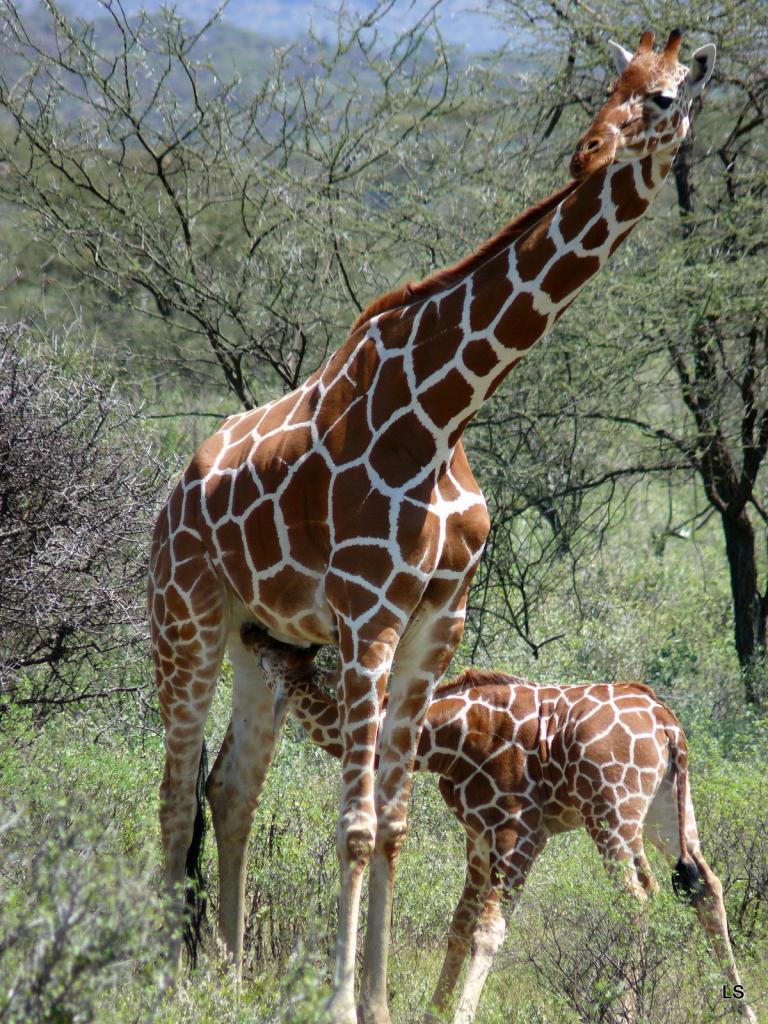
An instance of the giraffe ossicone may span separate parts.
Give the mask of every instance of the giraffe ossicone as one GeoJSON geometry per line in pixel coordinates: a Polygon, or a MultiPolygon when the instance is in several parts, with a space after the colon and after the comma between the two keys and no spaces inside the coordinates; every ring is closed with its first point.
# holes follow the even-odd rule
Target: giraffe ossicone
{"type": "MultiPolygon", "coordinates": [[[[460,442],[463,428],[527,350],[547,332],[644,214],[669,172],[676,147],[688,131],[690,103],[711,75],[714,48],[696,50],[690,71],[676,61],[680,35],[673,33],[663,53],[654,54],[647,34],[624,68],[610,97],[577,147],[572,162],[573,181],[514,220],[476,252],[447,270],[384,295],[359,316],[348,339],[301,388],[259,409],[232,416],[199,447],[158,517],[152,542],[148,592],[153,654],[166,746],[160,815],[168,885],[174,893],[183,882],[196,812],[196,785],[207,715],[226,648],[233,668],[232,717],[207,785],[219,856],[219,928],[231,956],[241,963],[246,854],[250,826],[275,745],[268,692],[239,636],[243,622],[258,622],[275,637],[300,646],[333,642],[339,649],[343,750],[341,810],[337,833],[341,888],[332,1016],[337,1024],[356,1024],[354,965],[362,872],[370,860],[369,901],[360,1007],[365,1024],[387,1024],[386,969],[394,869],[405,834],[407,800],[421,726],[436,682],[444,672],[463,631],[467,591],[489,531],[487,509],[460,442]],[[379,708],[387,686],[389,715],[378,737],[379,708]],[[410,723],[394,732],[389,717],[410,723]],[[377,738],[380,750],[378,772],[373,771],[377,738]]],[[[169,941],[169,961],[175,963],[181,950],[178,928],[169,941]]]]}
{"type": "MultiPolygon", "coordinates": [[[[643,850],[643,831],[674,867],[673,886],[692,903],[732,988],[742,984],[730,944],[721,883],[702,855],[688,783],[687,748],[683,729],[673,712],[643,683],[542,686],[504,673],[470,670],[436,687],[419,740],[414,770],[437,774],[442,797],[465,831],[467,842],[467,878],[450,926],[448,947],[426,1021],[443,1020],[467,955],[470,959],[453,1024],[471,1024],[494,958],[503,941],[507,922],[533,863],[551,836],[584,826],[598,848],[610,876],[641,903],[658,888],[643,850]]],[[[291,712],[313,742],[338,759],[343,751],[338,705],[334,697],[335,675],[314,666],[314,655],[271,640],[264,632],[247,624],[242,631],[243,641],[257,659],[274,698],[278,723],[291,712]]],[[[757,1023],[747,1000],[734,1000],[733,1011],[751,1024],[757,1023]]],[[[630,999],[623,1008],[631,1024],[633,1013],[630,999]]],[[[388,715],[385,697],[380,714],[388,715]]]]}

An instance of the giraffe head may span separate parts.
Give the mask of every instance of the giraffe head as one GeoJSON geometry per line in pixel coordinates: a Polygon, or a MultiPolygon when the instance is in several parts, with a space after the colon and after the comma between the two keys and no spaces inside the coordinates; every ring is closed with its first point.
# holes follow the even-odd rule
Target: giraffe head
{"type": "Polygon", "coordinates": [[[252,651],[260,664],[266,685],[273,692],[273,735],[278,736],[288,712],[291,685],[312,676],[315,670],[314,660],[320,649],[320,645],[313,645],[307,648],[299,648],[284,643],[271,637],[263,628],[252,622],[242,624],[240,635],[243,646],[252,651]]]}
{"type": "Polygon", "coordinates": [[[694,98],[702,92],[712,73],[716,53],[714,44],[706,44],[693,52],[690,68],[677,62],[683,33],[677,28],[670,35],[663,52],[653,52],[654,33],[644,32],[634,55],[615,42],[608,43],[620,78],[611,86],[608,99],[578,143],[570,165],[573,178],[581,179],[614,162],[637,159],[658,151],[670,150],[670,158],[688,132],[690,107],[694,98]]]}

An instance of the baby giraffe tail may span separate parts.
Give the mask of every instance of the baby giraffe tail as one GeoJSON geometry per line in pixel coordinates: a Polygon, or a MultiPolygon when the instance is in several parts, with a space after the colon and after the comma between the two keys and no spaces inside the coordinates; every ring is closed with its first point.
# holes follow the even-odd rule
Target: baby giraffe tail
{"type": "Polygon", "coordinates": [[[672,885],[677,898],[695,905],[706,892],[706,883],[694,859],[689,852],[687,839],[688,772],[687,767],[687,748],[681,730],[669,730],[667,734],[672,764],[672,769],[677,785],[677,806],[680,856],[672,875],[672,885]]]}

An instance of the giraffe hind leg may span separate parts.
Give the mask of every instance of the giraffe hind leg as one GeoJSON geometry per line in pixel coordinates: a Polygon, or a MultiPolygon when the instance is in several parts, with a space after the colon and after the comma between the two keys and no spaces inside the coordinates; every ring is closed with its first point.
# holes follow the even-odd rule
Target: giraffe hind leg
{"type": "Polygon", "coordinates": [[[169,930],[168,960],[172,971],[178,966],[181,950],[180,922],[184,917],[178,893],[190,868],[194,877],[199,866],[204,832],[200,798],[204,769],[204,727],[223,657],[225,629],[222,587],[204,556],[191,556],[185,560],[182,573],[172,558],[166,557],[171,549],[167,546],[155,555],[149,591],[149,604],[158,699],[165,732],[165,765],[160,791],[160,821],[166,870],[166,882],[171,896],[169,930]]]}
{"type": "MultiPolygon", "coordinates": [[[[743,987],[731,945],[721,883],[718,877],[711,869],[699,850],[691,853],[695,860],[699,875],[699,893],[693,906],[700,923],[709,940],[733,991],[738,987],[743,987]]],[[[756,1024],[756,1018],[746,999],[733,999],[732,1010],[751,1024],[756,1024]]]]}
{"type": "Polygon", "coordinates": [[[185,862],[185,875],[187,882],[185,889],[185,900],[186,910],[183,937],[191,967],[197,967],[197,955],[201,937],[201,931],[207,908],[206,885],[203,870],[203,856],[207,824],[204,807],[205,787],[208,771],[207,747],[203,737],[200,761],[196,783],[196,807],[192,835],[185,862]]]}
{"type": "Polygon", "coordinates": [[[607,872],[612,881],[643,904],[648,896],[658,889],[643,847],[642,823],[636,817],[625,821],[618,812],[606,807],[604,813],[587,816],[585,820],[587,829],[598,849],[607,872]]]}
{"type": "Polygon", "coordinates": [[[642,817],[623,818],[619,810],[602,804],[602,813],[585,818],[587,830],[598,848],[607,873],[615,885],[634,898],[637,908],[633,916],[633,923],[638,939],[637,947],[629,952],[628,961],[623,964],[617,961],[614,970],[618,1004],[622,1018],[630,1024],[634,1024],[640,1017],[637,982],[638,973],[637,950],[642,948],[647,924],[643,911],[648,898],[658,888],[650,868],[643,846],[642,817]]]}
{"type": "MultiPolygon", "coordinates": [[[[646,822],[649,837],[671,863],[678,857],[672,880],[676,894],[690,902],[718,960],[725,975],[733,988],[742,984],[731,946],[721,882],[702,855],[699,844],[694,810],[689,791],[686,796],[684,827],[687,861],[682,858],[676,789],[674,782],[666,777],[651,806],[646,822]]],[[[734,999],[731,1004],[732,1011],[752,1024],[757,1020],[746,999],[734,999]]]]}
{"type": "MultiPolygon", "coordinates": [[[[188,903],[195,903],[195,884],[200,884],[202,880],[199,870],[204,834],[204,817],[200,800],[206,764],[204,748],[204,727],[218,672],[218,659],[212,659],[205,673],[201,665],[192,675],[193,686],[200,696],[188,708],[180,700],[166,706],[163,717],[166,724],[166,749],[164,774],[160,790],[160,818],[165,858],[167,883],[175,903],[175,893],[185,878],[191,878],[193,892],[184,899],[188,903]]],[[[169,958],[172,965],[179,963],[180,939],[175,936],[170,941],[169,958]]],[[[179,691],[178,681],[179,673],[174,673],[164,681],[161,694],[166,690],[179,691]]],[[[196,945],[188,933],[190,951],[194,954],[196,945]]]]}

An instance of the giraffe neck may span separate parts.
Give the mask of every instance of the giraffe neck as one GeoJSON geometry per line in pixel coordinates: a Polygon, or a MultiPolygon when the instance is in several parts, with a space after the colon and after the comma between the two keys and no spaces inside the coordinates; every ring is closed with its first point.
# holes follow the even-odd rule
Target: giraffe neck
{"type": "Polygon", "coordinates": [[[338,759],[342,758],[343,748],[339,718],[339,706],[322,687],[327,676],[322,670],[316,669],[313,677],[299,680],[283,680],[280,684],[282,698],[287,699],[289,709],[311,740],[332,756],[338,759]]]}
{"type": "MultiPolygon", "coordinates": [[[[287,699],[288,709],[295,717],[309,738],[334,758],[341,759],[343,750],[339,718],[339,705],[328,693],[324,686],[332,687],[332,674],[317,669],[311,678],[295,679],[283,679],[280,684],[281,691],[280,696],[287,699]]],[[[424,731],[421,736],[415,766],[416,771],[441,771],[442,760],[434,756],[430,732],[424,731]]],[[[381,713],[382,720],[386,712],[386,701],[381,713]]]]}
{"type": "MultiPolygon", "coordinates": [[[[456,267],[386,296],[372,307],[367,333],[384,365],[401,359],[411,403],[420,410],[419,418],[443,451],[452,449],[467,423],[529,348],[543,337],[641,218],[665,181],[672,157],[669,152],[632,161],[613,164],[558,194],[562,199],[536,219],[527,213],[517,220],[525,226],[521,234],[512,233],[512,241],[495,251],[494,240],[456,267]],[[477,255],[489,257],[477,264],[477,255]]],[[[402,405],[403,395],[394,393],[395,400],[402,405]]]]}

